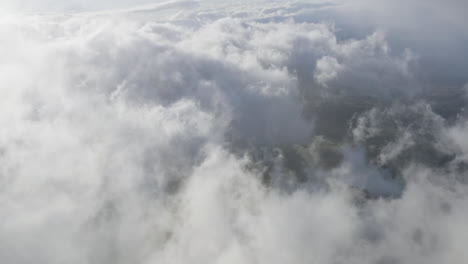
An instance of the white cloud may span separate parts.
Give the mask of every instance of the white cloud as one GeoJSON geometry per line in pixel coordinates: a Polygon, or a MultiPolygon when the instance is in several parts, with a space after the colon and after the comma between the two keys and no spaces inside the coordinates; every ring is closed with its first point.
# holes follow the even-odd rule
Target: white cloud
{"type": "MultiPolygon", "coordinates": [[[[464,263],[468,258],[463,247],[468,235],[465,229],[467,189],[463,179],[467,149],[464,137],[466,126],[462,109],[445,119],[433,105],[448,107],[453,94],[439,94],[436,105],[428,99],[418,74],[416,51],[392,49],[393,39],[380,31],[363,36],[351,31],[348,39],[341,36],[340,29],[326,22],[301,22],[310,16],[333,14],[337,20],[346,19],[341,5],[309,3],[220,4],[174,2],[115,11],[92,13],[5,16],[0,22],[0,170],[0,263],[268,263],[464,263]]],[[[98,1],[91,8],[108,7],[108,3],[98,1]]]]}

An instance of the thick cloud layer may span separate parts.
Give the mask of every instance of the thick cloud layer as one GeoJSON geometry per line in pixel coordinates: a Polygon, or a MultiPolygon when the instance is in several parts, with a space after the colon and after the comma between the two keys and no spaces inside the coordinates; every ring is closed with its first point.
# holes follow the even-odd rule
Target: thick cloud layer
{"type": "MultiPolygon", "coordinates": [[[[467,219],[468,120],[466,116],[466,63],[448,53],[446,57],[429,56],[446,45],[421,46],[422,37],[415,36],[415,41],[381,13],[381,7],[365,2],[221,4],[204,2],[178,1],[102,12],[65,14],[10,14],[0,18],[0,185],[0,263],[324,263],[388,264],[409,263],[465,263],[468,259],[464,246],[468,240],[467,219]],[[455,65],[433,75],[433,71],[451,60],[455,65]],[[364,28],[360,12],[369,12],[364,28]]],[[[466,31],[458,21],[453,0],[441,12],[439,18],[452,17],[447,35],[461,37],[445,41],[463,54],[466,31]]],[[[414,2],[408,14],[420,6],[414,2]]],[[[426,3],[435,11],[435,1],[426,3]]],[[[108,8],[104,0],[95,4],[108,8]]],[[[396,5],[380,1],[390,9],[396,5]]],[[[417,17],[404,17],[422,23],[417,17]]]]}

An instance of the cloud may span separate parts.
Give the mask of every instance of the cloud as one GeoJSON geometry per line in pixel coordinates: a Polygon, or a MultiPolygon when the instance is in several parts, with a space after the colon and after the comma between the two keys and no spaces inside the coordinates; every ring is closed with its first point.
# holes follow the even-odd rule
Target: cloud
{"type": "MultiPolygon", "coordinates": [[[[468,258],[463,247],[468,235],[464,227],[467,200],[466,173],[466,83],[447,69],[431,79],[432,67],[423,65],[426,60],[440,62],[453,60],[451,55],[439,61],[420,46],[422,38],[407,42],[406,33],[390,22],[375,4],[285,2],[244,4],[176,2],[158,3],[125,9],[123,1],[112,5],[99,0],[89,8],[105,7],[103,12],[64,14],[10,14],[0,19],[0,125],[0,236],[0,263],[11,263],[308,263],[377,263],[381,264],[463,262],[468,258]],[[356,16],[359,10],[373,10],[370,28],[363,28],[356,16]]],[[[449,5],[440,15],[457,14],[449,5]]],[[[420,17],[404,16],[411,21],[424,22],[420,17]]],[[[435,44],[429,51],[436,52],[443,46],[435,44]]],[[[454,71],[463,72],[462,64],[456,64],[454,71]]],[[[448,34],[463,33],[456,26],[448,34]]],[[[427,2],[433,11],[437,3],[427,2]]],[[[418,8],[412,3],[410,13],[418,8]]]]}

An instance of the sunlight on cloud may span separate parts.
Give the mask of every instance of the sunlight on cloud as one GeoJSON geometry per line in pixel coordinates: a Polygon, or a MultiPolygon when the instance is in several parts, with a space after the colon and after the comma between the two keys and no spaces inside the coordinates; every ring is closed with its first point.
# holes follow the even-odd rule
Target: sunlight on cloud
{"type": "MultiPolygon", "coordinates": [[[[457,61],[456,68],[430,75],[439,65],[427,65],[428,49],[436,53],[445,45],[421,46],[422,35],[414,34],[416,41],[405,42],[407,35],[368,2],[318,2],[224,3],[217,1],[129,2],[37,2],[3,2],[5,16],[0,19],[0,150],[0,263],[318,263],[394,264],[403,263],[464,263],[468,258],[463,246],[468,240],[466,225],[468,189],[465,177],[468,167],[466,96],[467,79],[461,78],[467,64],[449,54],[443,59],[428,56],[434,62],[457,61]],[[377,17],[362,23],[361,12],[370,12],[377,17]]],[[[449,39],[462,55],[467,49],[449,39]]],[[[446,34],[458,34],[456,27],[446,34]]]]}

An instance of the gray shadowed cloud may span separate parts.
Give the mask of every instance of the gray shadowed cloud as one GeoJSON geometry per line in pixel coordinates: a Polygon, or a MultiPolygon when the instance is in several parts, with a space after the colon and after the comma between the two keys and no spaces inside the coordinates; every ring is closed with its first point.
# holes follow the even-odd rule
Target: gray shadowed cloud
{"type": "MultiPolygon", "coordinates": [[[[433,0],[422,4],[412,0],[404,11],[399,1],[347,2],[198,3],[188,2],[145,3],[128,9],[127,2],[95,1],[84,8],[101,12],[64,13],[62,2],[52,14],[10,14],[0,19],[0,125],[0,236],[0,263],[26,263],[312,263],[464,263],[468,258],[464,249],[468,236],[465,226],[468,192],[466,177],[468,162],[465,61],[461,60],[467,33],[460,20],[462,2],[450,1],[444,6],[433,0]],[[439,30],[442,41],[423,30],[430,27],[439,30]],[[419,14],[420,8],[436,13],[432,18],[419,14]],[[393,21],[391,10],[401,11],[401,19],[393,21]]],[[[44,7],[45,2],[35,2],[36,7],[18,6],[25,12],[44,7]]]]}

